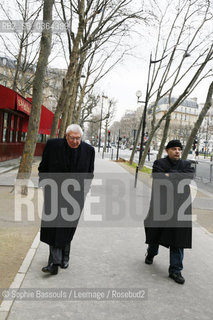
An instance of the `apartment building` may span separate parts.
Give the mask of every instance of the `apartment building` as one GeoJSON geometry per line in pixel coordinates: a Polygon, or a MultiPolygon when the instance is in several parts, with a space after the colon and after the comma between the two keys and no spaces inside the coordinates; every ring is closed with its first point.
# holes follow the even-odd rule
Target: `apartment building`
{"type": "MultiPolygon", "coordinates": [[[[196,98],[186,98],[171,115],[171,117],[168,135],[168,140],[177,139],[181,140],[182,143],[185,144],[198,117],[199,111],[198,103],[196,98]]],[[[165,96],[161,99],[160,99],[156,108],[156,122],[161,119],[163,115],[167,112],[170,106],[175,102],[177,98],[173,97],[172,96],[170,104],[169,102],[169,96],[165,96]]],[[[158,131],[157,131],[153,140],[154,147],[157,148],[160,144],[162,138],[165,122],[163,121],[158,131]]],[[[152,117],[152,113],[154,105],[155,104],[151,104],[148,108],[147,117],[147,129],[149,132],[151,125],[152,117]]]]}
{"type": "MultiPolygon", "coordinates": [[[[212,105],[206,115],[202,123],[197,136],[198,147],[200,151],[203,151],[208,153],[212,153],[213,151],[213,99],[212,101],[212,105]]],[[[199,104],[199,112],[201,111],[204,105],[205,104],[199,104]]]]}

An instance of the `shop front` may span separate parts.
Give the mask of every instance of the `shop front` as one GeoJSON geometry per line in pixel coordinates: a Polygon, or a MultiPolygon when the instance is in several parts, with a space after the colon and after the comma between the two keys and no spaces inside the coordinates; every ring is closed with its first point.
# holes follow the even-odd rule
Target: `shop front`
{"type": "MultiPolygon", "coordinates": [[[[26,99],[20,95],[16,92],[4,86],[0,85],[0,161],[3,161],[16,158],[21,156],[23,152],[24,144],[26,139],[28,126],[29,117],[31,110],[31,101],[26,99]]],[[[42,155],[47,136],[50,135],[53,118],[53,113],[42,105],[41,112],[40,122],[37,143],[35,152],[35,156],[39,156],[42,155]]]]}

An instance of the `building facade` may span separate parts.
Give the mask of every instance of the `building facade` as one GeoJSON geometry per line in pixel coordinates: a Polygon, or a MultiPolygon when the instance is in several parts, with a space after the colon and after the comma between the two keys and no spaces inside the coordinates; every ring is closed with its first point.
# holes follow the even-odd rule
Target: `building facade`
{"type": "MultiPolygon", "coordinates": [[[[185,145],[188,138],[194,125],[197,120],[199,113],[199,109],[198,104],[196,98],[188,98],[183,101],[171,115],[170,125],[169,128],[167,140],[178,139],[185,145]]],[[[169,98],[170,97],[166,96],[160,99],[156,108],[155,117],[156,115],[156,124],[168,110],[171,105],[176,101],[176,98],[174,97],[171,98],[171,102],[169,104],[169,98]]],[[[158,149],[162,139],[164,129],[165,121],[163,121],[160,128],[157,131],[153,139],[153,148],[158,149]]],[[[151,126],[151,122],[153,117],[152,114],[154,105],[152,104],[148,107],[147,118],[147,130],[149,133],[151,126]]]]}
{"type": "MultiPolygon", "coordinates": [[[[213,99],[212,101],[212,105],[206,115],[202,123],[197,135],[197,147],[200,152],[211,153],[213,153],[213,99]]],[[[199,104],[199,111],[201,111],[203,107],[204,104],[199,104]]]]}
{"type": "MultiPolygon", "coordinates": [[[[55,112],[60,93],[62,86],[63,80],[66,74],[66,69],[48,68],[45,77],[43,95],[43,99],[42,104],[46,106],[50,111],[55,112]]],[[[26,66],[19,69],[18,76],[17,87],[16,91],[26,98],[28,97],[32,97],[32,90],[33,80],[36,69],[36,65],[32,65],[27,68],[26,66]]],[[[13,88],[13,83],[15,75],[16,67],[16,60],[9,59],[8,57],[0,57],[0,84],[11,89],[13,88]]]]}

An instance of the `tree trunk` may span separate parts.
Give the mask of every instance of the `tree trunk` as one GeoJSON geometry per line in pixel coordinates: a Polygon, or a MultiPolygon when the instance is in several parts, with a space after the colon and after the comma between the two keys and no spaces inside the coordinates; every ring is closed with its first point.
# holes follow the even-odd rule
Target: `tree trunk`
{"type": "Polygon", "coordinates": [[[149,133],[149,138],[147,142],[141,158],[140,164],[139,165],[139,169],[142,169],[143,166],[147,155],[151,144],[151,142],[153,138],[155,131],[156,130],[152,130],[150,134],[149,133]]]}
{"type": "Polygon", "coordinates": [[[73,91],[70,101],[68,111],[67,124],[66,124],[67,126],[72,123],[78,123],[75,121],[76,107],[76,103],[78,91],[79,86],[79,82],[78,79],[75,78],[74,82],[73,91]]]}
{"type": "Polygon", "coordinates": [[[108,141],[107,142],[108,134],[108,119],[106,119],[105,126],[104,141],[103,153],[104,152],[106,152],[107,145],[108,141]]]}
{"type": "Polygon", "coordinates": [[[166,141],[168,134],[169,128],[171,117],[170,113],[166,118],[166,120],[165,124],[162,138],[160,147],[157,155],[157,159],[160,159],[162,156],[165,146],[166,141]]]}
{"type": "Polygon", "coordinates": [[[213,82],[210,83],[212,84],[210,84],[206,99],[204,106],[196,122],[189,138],[187,142],[182,155],[182,159],[187,159],[188,154],[191,148],[192,144],[199,129],[205,116],[210,108],[212,104],[213,86],[213,82]]]}
{"type": "Polygon", "coordinates": [[[85,94],[86,86],[88,80],[88,76],[86,76],[84,83],[81,90],[79,99],[78,104],[78,105],[76,104],[77,98],[78,89],[80,84],[82,73],[83,68],[86,57],[87,51],[86,49],[80,56],[80,60],[79,65],[77,71],[77,80],[76,80],[78,88],[77,87],[76,97],[74,102],[75,104],[75,115],[73,118],[75,123],[79,123],[81,113],[81,109],[83,104],[85,94]]]}
{"type": "Polygon", "coordinates": [[[23,47],[23,40],[21,40],[19,51],[18,57],[16,61],[16,66],[14,78],[13,83],[12,89],[16,91],[17,88],[18,76],[21,64],[21,60],[23,47]]]}
{"type": "Polygon", "coordinates": [[[56,138],[58,131],[59,120],[61,116],[63,109],[64,103],[66,99],[67,95],[68,87],[69,86],[65,84],[65,78],[63,82],[63,87],[59,98],[57,106],[53,119],[51,131],[50,138],[56,138]]]}
{"type": "MultiPolygon", "coordinates": [[[[17,178],[20,179],[24,178],[28,179],[31,173],[32,167],[33,158],[36,146],[37,136],[39,126],[41,109],[42,99],[42,93],[44,80],[49,56],[51,51],[51,47],[52,33],[51,28],[47,28],[42,31],[42,34],[40,46],[40,51],[36,69],[35,76],[33,83],[33,87],[32,106],[30,117],[29,116],[28,132],[20,165],[17,178]]],[[[52,25],[52,11],[54,0],[44,0],[43,17],[43,22],[47,25],[52,25]]],[[[25,188],[25,194],[27,191],[25,188]]]]}
{"type": "MultiPolygon", "coordinates": [[[[55,113],[53,120],[53,123],[51,131],[51,138],[56,137],[59,119],[63,109],[64,111],[64,106],[61,102],[66,100],[67,102],[67,96],[72,89],[68,88],[71,83],[72,85],[73,77],[75,78],[75,75],[78,62],[80,53],[79,51],[79,47],[81,39],[82,39],[83,33],[85,27],[84,10],[85,0],[80,0],[79,3],[79,21],[77,34],[73,42],[73,46],[72,51],[70,57],[70,62],[65,79],[65,84],[60,94],[59,102],[58,102],[56,110],[59,108],[59,111],[55,113]]],[[[65,129],[66,124],[63,126],[65,129]]],[[[59,131],[62,132],[62,130],[59,131]]]]}
{"type": "Polygon", "coordinates": [[[129,162],[130,164],[131,165],[132,165],[134,158],[135,153],[136,151],[137,145],[139,141],[140,134],[142,129],[143,120],[144,116],[144,110],[143,112],[139,126],[137,132],[136,139],[135,139],[132,151],[129,162]]]}
{"type": "Polygon", "coordinates": [[[83,89],[82,87],[80,98],[78,102],[78,104],[76,110],[75,119],[75,123],[79,123],[81,114],[81,111],[84,99],[85,94],[86,84],[83,84],[83,89]]]}
{"type": "Polygon", "coordinates": [[[59,138],[63,138],[65,133],[66,128],[67,120],[69,109],[70,102],[71,98],[71,93],[68,93],[66,97],[66,100],[64,102],[62,115],[61,119],[59,132],[58,136],[59,138]]]}

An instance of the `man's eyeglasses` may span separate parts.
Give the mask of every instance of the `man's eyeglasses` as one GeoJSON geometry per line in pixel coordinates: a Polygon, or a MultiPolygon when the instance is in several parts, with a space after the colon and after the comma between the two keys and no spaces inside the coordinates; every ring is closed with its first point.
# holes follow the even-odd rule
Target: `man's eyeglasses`
{"type": "Polygon", "coordinates": [[[67,138],[72,141],[76,141],[74,140],[79,141],[81,140],[81,137],[74,137],[67,135],[67,138]]]}

